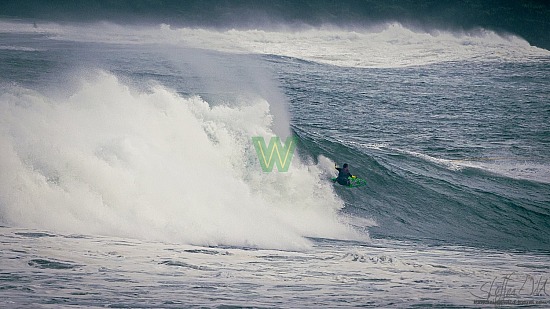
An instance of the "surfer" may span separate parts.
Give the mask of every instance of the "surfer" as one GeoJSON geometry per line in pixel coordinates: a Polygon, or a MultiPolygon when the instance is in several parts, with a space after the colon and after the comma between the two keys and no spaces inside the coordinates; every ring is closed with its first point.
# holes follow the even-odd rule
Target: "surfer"
{"type": "Polygon", "coordinates": [[[335,167],[339,172],[338,176],[337,176],[336,180],[340,185],[344,185],[349,186],[350,184],[350,177],[354,178],[357,176],[354,176],[350,173],[349,168],[347,163],[345,163],[342,168],[340,168],[336,166],[335,167]]]}

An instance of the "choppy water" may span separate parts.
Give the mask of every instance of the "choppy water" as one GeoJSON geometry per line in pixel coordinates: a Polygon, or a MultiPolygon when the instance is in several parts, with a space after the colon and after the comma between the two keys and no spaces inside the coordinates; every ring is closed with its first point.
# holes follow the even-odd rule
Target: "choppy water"
{"type": "Polygon", "coordinates": [[[24,23],[3,20],[0,38],[0,212],[1,231],[0,304],[5,307],[312,307],[478,307],[486,305],[527,304],[544,309],[550,300],[550,254],[549,87],[550,53],[515,37],[503,37],[490,31],[473,34],[416,32],[394,23],[381,30],[308,29],[303,31],[215,30],[156,26],[138,27],[97,24],[90,26],[24,23]],[[288,173],[263,173],[251,143],[251,136],[291,135],[298,136],[298,149],[288,173]],[[352,172],[366,178],[369,185],[360,189],[336,188],[329,180],[335,163],[350,163],[352,172]]]}
{"type": "Polygon", "coordinates": [[[508,300],[547,304],[548,256],[451,246],[432,247],[420,244],[382,240],[372,244],[316,239],[314,247],[302,252],[274,250],[192,246],[157,242],[147,242],[123,238],[62,235],[18,229],[2,228],[2,256],[3,264],[1,276],[3,298],[0,304],[7,307],[57,307],[62,306],[128,308],[154,307],[175,308],[199,306],[226,307],[368,307],[372,306],[393,307],[424,306],[447,307],[476,306],[474,300],[496,302],[508,300]],[[515,290],[514,295],[505,295],[501,290],[504,284],[515,290]]]}

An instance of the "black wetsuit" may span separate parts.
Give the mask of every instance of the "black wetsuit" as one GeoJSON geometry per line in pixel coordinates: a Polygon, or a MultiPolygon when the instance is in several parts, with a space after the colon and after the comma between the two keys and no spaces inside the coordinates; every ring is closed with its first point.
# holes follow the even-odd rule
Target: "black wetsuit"
{"type": "Polygon", "coordinates": [[[339,184],[344,185],[350,185],[350,182],[349,177],[352,177],[351,173],[350,173],[348,168],[340,168],[336,167],[336,168],[339,172],[338,176],[336,180],[339,184]]]}

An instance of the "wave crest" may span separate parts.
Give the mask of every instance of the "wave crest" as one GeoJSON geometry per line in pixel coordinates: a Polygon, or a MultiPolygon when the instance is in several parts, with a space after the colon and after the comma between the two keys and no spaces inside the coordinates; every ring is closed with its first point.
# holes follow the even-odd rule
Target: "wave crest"
{"type": "Polygon", "coordinates": [[[337,212],[344,204],[335,195],[330,184],[322,180],[320,168],[302,163],[296,156],[288,173],[263,173],[249,138],[255,135],[272,135],[269,103],[259,98],[253,105],[233,106],[212,106],[199,97],[184,98],[164,87],[156,86],[146,92],[138,92],[123,84],[112,74],[101,72],[96,77],[85,80],[80,88],[63,99],[55,99],[27,89],[10,88],[0,96],[0,168],[3,172],[0,181],[0,212],[2,220],[12,225],[80,234],[87,233],[208,245],[228,245],[299,249],[309,246],[306,236],[351,239],[362,238],[341,220],[337,212]]]}

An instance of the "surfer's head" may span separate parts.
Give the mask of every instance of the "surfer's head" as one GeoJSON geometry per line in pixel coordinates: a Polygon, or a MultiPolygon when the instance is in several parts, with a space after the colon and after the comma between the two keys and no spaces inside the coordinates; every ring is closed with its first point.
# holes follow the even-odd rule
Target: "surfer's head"
{"type": "Polygon", "coordinates": [[[346,162],[344,165],[343,163],[343,168],[348,168],[348,164],[346,162]]]}

